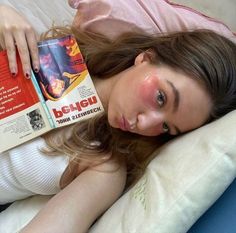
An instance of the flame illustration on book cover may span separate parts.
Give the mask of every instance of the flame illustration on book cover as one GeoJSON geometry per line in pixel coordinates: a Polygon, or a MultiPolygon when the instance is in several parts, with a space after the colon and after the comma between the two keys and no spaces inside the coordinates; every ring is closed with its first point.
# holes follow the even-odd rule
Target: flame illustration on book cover
{"type": "Polygon", "coordinates": [[[39,45],[40,69],[39,73],[35,75],[41,88],[42,92],[44,96],[45,100],[57,101],[68,93],[81,82],[85,79],[88,72],[87,68],[77,43],[73,36],[69,35],[69,36],[58,39],[54,39],[45,41],[40,44],[39,45]]]}

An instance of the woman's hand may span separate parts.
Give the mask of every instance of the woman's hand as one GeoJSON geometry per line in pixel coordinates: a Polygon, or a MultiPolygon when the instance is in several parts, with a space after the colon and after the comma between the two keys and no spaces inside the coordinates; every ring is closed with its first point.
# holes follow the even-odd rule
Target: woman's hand
{"type": "Polygon", "coordinates": [[[8,59],[9,61],[9,67],[12,74],[14,76],[17,74],[18,70],[16,59],[16,53],[18,50],[20,57],[25,77],[30,78],[31,71],[31,67],[30,56],[32,60],[33,69],[37,72],[39,69],[39,63],[37,43],[37,36],[34,30],[29,22],[21,15],[15,10],[12,7],[4,5],[0,5],[0,16],[1,14],[0,23],[0,44],[2,48],[7,50],[8,59]]]}

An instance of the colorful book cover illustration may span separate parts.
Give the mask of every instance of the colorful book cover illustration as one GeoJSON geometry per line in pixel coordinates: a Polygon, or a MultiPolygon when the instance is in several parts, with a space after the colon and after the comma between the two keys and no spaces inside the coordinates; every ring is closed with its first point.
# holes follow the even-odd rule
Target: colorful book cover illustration
{"type": "Polygon", "coordinates": [[[0,52],[0,153],[7,150],[51,130],[51,129],[71,124],[81,120],[87,119],[103,111],[103,107],[98,96],[75,38],[71,35],[65,37],[43,41],[38,44],[40,63],[40,70],[38,73],[32,72],[32,77],[29,81],[24,77],[20,62],[18,57],[18,64],[19,70],[16,77],[12,77],[8,67],[8,63],[6,51],[0,52]]]}

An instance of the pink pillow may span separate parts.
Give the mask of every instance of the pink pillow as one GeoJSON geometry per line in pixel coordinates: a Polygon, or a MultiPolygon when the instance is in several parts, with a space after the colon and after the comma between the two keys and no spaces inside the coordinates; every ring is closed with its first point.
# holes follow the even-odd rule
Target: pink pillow
{"type": "Polygon", "coordinates": [[[132,30],[138,31],[142,30],[149,33],[155,33],[177,31],[188,29],[188,30],[202,28],[213,30],[231,39],[236,43],[236,35],[223,23],[215,19],[209,17],[195,10],[185,6],[169,2],[168,0],[127,0],[129,1],[121,0],[68,0],[70,6],[78,10],[73,23],[76,27],[104,34],[112,38],[114,38],[121,33],[132,30]]]}

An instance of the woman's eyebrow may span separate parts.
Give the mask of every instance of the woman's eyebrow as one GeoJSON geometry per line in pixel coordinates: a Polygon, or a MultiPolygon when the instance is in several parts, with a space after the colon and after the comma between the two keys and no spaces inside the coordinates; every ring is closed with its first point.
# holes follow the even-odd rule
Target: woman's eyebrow
{"type": "Polygon", "coordinates": [[[171,81],[167,80],[165,81],[168,83],[172,90],[174,98],[173,107],[173,108],[172,112],[176,112],[178,109],[180,100],[180,96],[179,92],[171,81]]]}

